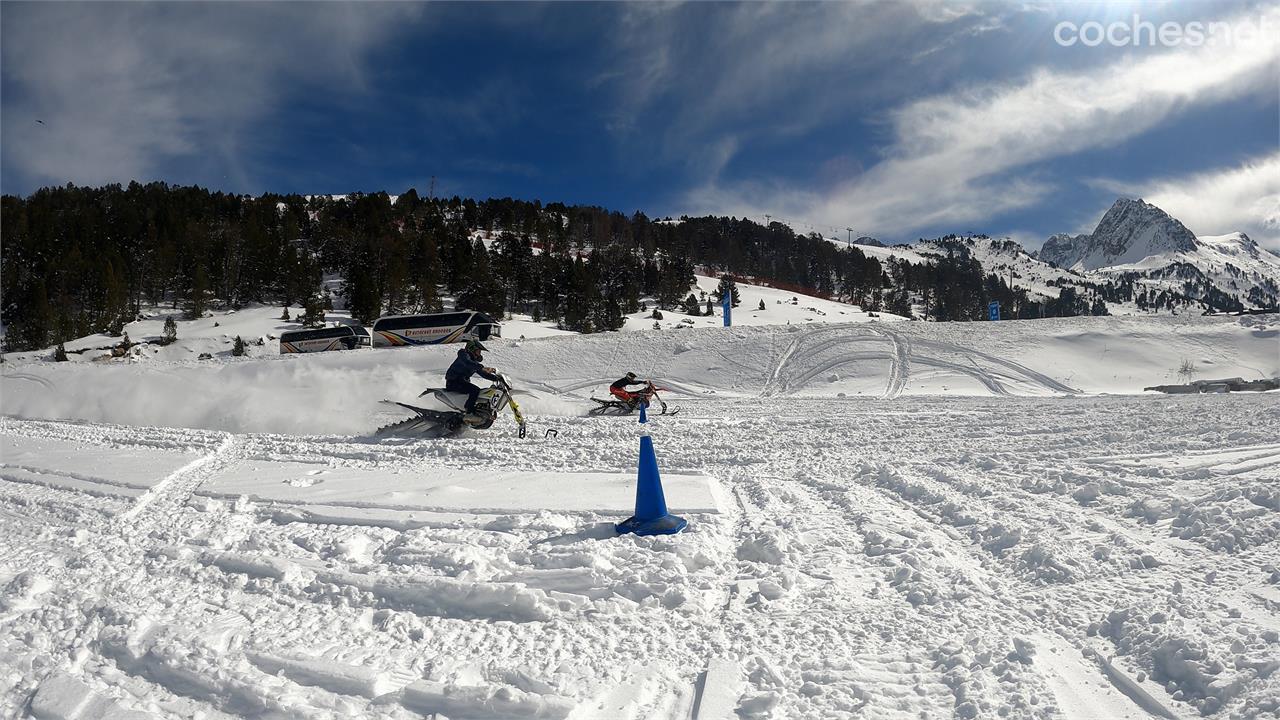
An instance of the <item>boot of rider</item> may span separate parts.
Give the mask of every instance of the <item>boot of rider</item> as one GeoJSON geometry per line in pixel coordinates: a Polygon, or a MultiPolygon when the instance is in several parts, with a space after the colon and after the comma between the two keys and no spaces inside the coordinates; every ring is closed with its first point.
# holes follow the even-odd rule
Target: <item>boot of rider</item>
{"type": "Polygon", "coordinates": [[[472,406],[467,408],[463,415],[463,420],[468,424],[477,424],[482,422],[485,420],[484,416],[477,412],[473,404],[472,406]]]}

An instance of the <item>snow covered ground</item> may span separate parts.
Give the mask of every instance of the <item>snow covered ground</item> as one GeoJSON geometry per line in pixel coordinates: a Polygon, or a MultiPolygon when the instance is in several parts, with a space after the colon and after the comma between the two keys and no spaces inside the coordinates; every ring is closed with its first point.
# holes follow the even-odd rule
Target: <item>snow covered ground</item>
{"type": "Polygon", "coordinates": [[[953,324],[876,322],[669,330],[492,342],[487,361],[511,375],[531,424],[524,441],[505,417],[493,429],[444,440],[371,440],[367,434],[385,419],[381,398],[410,400],[438,378],[456,348],[415,348],[286,356],[87,363],[5,362],[0,391],[0,715],[48,718],[275,717],[623,718],[1268,717],[1280,711],[1280,404],[1275,393],[1180,396],[1141,394],[1142,386],[1177,380],[1185,364],[1194,377],[1280,376],[1280,320],[1255,318],[1077,318],[1051,321],[953,324]],[[660,538],[614,537],[611,524],[630,514],[638,437],[633,418],[584,418],[590,396],[627,369],[659,379],[678,414],[651,422],[670,507],[691,522],[686,534],[660,538]]]}

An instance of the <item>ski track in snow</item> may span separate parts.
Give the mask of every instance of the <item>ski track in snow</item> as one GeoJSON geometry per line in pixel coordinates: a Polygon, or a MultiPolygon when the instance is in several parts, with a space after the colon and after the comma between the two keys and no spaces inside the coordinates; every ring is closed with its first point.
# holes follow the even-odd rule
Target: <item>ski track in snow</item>
{"type": "MultiPolygon", "coordinates": [[[[42,717],[209,717],[228,715],[415,717],[435,711],[460,717],[714,717],[728,706],[742,717],[1105,717],[1196,716],[1201,709],[1232,717],[1264,717],[1279,701],[1276,551],[1280,514],[1275,475],[1280,416],[1270,395],[1112,398],[920,398],[904,401],[761,398],[686,399],[690,415],[658,420],[653,431],[664,471],[702,471],[717,478],[734,500],[722,515],[691,515],[692,531],[676,538],[609,538],[602,524],[621,518],[559,513],[513,514],[414,529],[282,521],[279,504],[201,494],[208,479],[234,462],[309,462],[390,471],[441,458],[475,468],[627,471],[633,462],[634,424],[623,419],[531,418],[561,424],[561,438],[512,455],[501,433],[410,444],[6,419],[0,430],[4,442],[44,440],[149,451],[193,450],[197,460],[157,476],[150,490],[132,497],[0,479],[0,715],[35,713],[42,717]],[[72,689],[89,699],[77,710],[56,698],[72,689]]],[[[782,354],[772,376],[793,378],[824,371],[821,335],[782,354]]],[[[847,345],[890,342],[872,335],[847,345]]]]}

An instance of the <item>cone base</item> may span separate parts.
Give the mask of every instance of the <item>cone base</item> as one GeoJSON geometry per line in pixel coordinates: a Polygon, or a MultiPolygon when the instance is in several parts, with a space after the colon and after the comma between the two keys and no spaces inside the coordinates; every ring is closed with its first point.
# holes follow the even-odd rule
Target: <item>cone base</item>
{"type": "Polygon", "coordinates": [[[644,520],[632,517],[621,523],[616,524],[615,528],[618,534],[632,533],[643,536],[652,535],[673,534],[678,533],[687,527],[688,523],[684,518],[668,514],[659,518],[644,520]]]}

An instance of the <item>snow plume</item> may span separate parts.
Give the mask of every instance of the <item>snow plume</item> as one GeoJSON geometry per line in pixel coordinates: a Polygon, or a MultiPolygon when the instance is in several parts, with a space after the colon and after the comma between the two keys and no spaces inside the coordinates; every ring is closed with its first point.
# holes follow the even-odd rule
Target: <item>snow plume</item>
{"type": "Polygon", "coordinates": [[[439,384],[439,374],[428,375],[399,364],[382,366],[366,363],[343,366],[317,358],[307,358],[302,362],[265,361],[221,364],[211,363],[162,368],[131,365],[111,365],[91,368],[51,367],[42,375],[52,386],[44,389],[24,382],[5,382],[5,413],[25,417],[55,417],[136,425],[187,427],[242,432],[262,432],[312,434],[359,434],[371,432],[370,419],[384,397],[409,400],[429,384],[439,384]]]}

